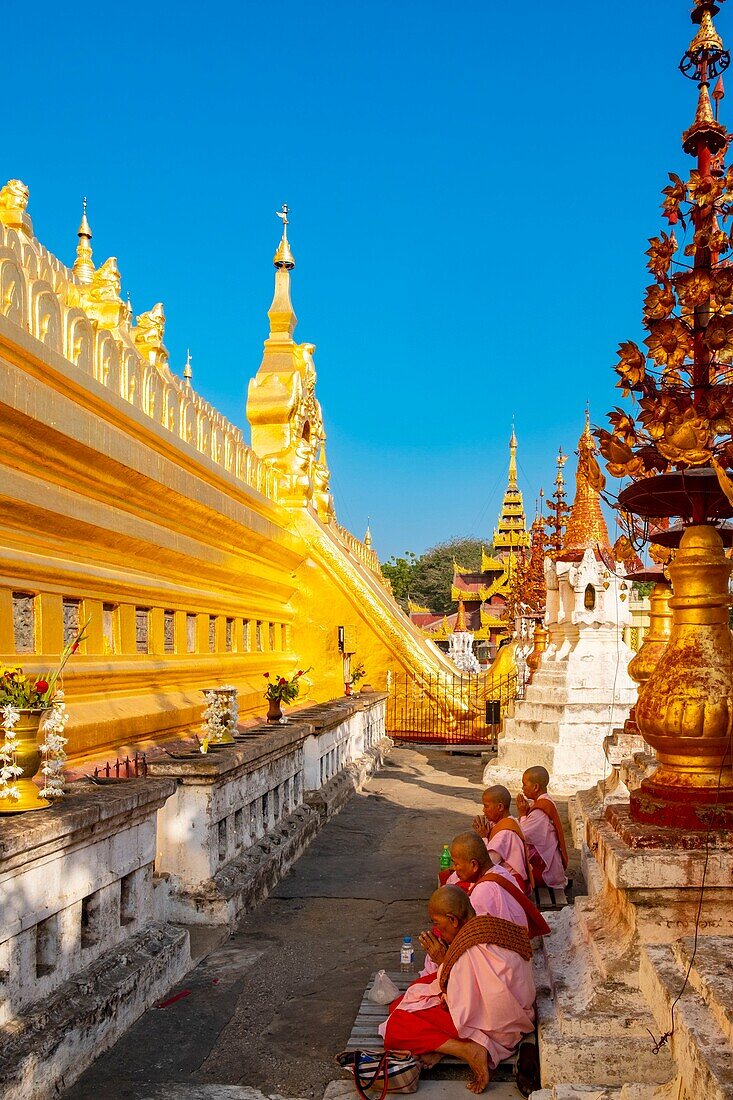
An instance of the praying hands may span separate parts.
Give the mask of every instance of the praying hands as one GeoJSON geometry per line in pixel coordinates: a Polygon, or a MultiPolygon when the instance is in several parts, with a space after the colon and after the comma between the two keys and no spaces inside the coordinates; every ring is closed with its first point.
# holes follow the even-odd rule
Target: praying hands
{"type": "Polygon", "coordinates": [[[440,966],[446,954],[446,945],[433,932],[422,932],[419,937],[419,941],[420,945],[433,962],[440,966]]]}

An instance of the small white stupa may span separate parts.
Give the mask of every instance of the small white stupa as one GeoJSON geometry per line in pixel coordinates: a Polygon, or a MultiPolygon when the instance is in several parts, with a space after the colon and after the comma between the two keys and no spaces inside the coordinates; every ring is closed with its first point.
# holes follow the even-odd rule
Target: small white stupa
{"type": "Polygon", "coordinates": [[[484,783],[501,783],[514,790],[520,785],[523,771],[534,765],[544,766],[551,775],[551,791],[563,796],[591,786],[608,775],[609,767],[603,748],[604,738],[623,722],[636,698],[636,686],[626,670],[633,653],[623,641],[623,628],[630,620],[630,587],[623,565],[614,562],[598,491],[593,487],[589,473],[595,465],[595,446],[587,415],[585,430],[579,442],[579,456],[575,498],[567,526],[562,549],[556,560],[545,558],[545,573],[547,589],[546,618],[550,642],[524,698],[516,703],[514,715],[506,718],[498,744],[498,757],[485,768],[484,783]]]}
{"type": "Polygon", "coordinates": [[[473,651],[474,634],[468,630],[463,600],[459,600],[458,612],[454,629],[448,641],[448,655],[461,672],[470,673],[480,673],[480,665],[473,651]]]}

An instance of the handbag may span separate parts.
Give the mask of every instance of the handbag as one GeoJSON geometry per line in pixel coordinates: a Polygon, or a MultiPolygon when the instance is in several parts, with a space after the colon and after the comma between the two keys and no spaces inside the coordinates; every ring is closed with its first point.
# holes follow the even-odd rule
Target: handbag
{"type": "Polygon", "coordinates": [[[353,1075],[356,1090],[362,1100],[385,1100],[387,1093],[413,1093],[417,1091],[421,1068],[419,1061],[408,1051],[345,1050],[336,1055],[336,1063],[349,1070],[353,1075]]]}

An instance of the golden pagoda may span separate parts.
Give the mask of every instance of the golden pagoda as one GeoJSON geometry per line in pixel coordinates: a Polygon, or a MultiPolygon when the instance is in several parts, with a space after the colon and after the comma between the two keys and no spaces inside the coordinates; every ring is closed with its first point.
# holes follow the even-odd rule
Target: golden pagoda
{"type": "Polygon", "coordinates": [[[501,639],[512,629],[513,623],[507,621],[507,604],[511,596],[513,580],[522,575],[525,554],[530,544],[530,536],[527,530],[522,494],[517,482],[517,439],[513,425],[509,446],[510,455],[507,485],[493,538],[494,549],[491,554],[482,549],[481,570],[471,571],[455,566],[451,597],[455,601],[463,604],[469,629],[477,642],[488,643],[489,653],[485,656],[492,656],[501,639]]]}
{"type": "Polygon", "coordinates": [[[592,549],[597,559],[605,558],[612,560],[611,546],[606,523],[601,510],[598,478],[600,473],[596,459],[596,443],[591,433],[589,413],[587,409],[585,427],[578,444],[578,461],[575,496],[566,527],[562,549],[557,557],[563,561],[581,560],[587,549],[592,549]]]}
{"type": "Polygon", "coordinates": [[[497,527],[493,535],[493,544],[496,553],[501,557],[529,548],[530,536],[527,530],[522,494],[517,483],[517,464],[516,460],[517,442],[515,431],[513,426],[510,441],[510,456],[508,482],[497,527]]]}

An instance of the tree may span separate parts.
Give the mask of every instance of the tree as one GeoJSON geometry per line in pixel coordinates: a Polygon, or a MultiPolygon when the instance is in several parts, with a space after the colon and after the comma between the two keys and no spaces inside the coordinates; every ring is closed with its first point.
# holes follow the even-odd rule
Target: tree
{"type": "Polygon", "coordinates": [[[418,557],[410,551],[405,551],[405,555],[391,558],[381,566],[382,572],[390,580],[396,600],[406,609],[408,599],[427,607],[435,614],[451,613],[457,609],[451,598],[454,562],[466,569],[478,572],[481,568],[482,548],[491,553],[492,547],[491,541],[473,538],[457,537],[430,548],[418,557]]]}
{"type": "Polygon", "coordinates": [[[381,570],[384,576],[390,581],[395,599],[405,608],[411,593],[415,571],[418,560],[417,556],[411,551],[405,551],[403,556],[392,556],[388,561],[381,564],[381,570]]]}

